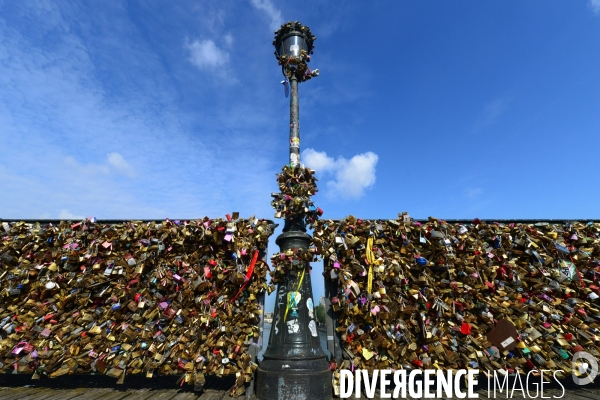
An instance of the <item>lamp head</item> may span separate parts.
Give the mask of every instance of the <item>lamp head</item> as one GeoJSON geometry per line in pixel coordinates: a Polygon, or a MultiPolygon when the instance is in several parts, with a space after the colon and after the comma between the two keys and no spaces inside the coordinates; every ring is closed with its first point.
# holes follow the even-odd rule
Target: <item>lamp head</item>
{"type": "Polygon", "coordinates": [[[299,21],[283,24],[279,30],[275,32],[275,40],[272,42],[275,47],[275,53],[278,59],[285,58],[291,58],[300,62],[306,62],[310,61],[310,56],[313,52],[313,42],[317,38],[311,34],[309,26],[303,26],[299,21]]]}

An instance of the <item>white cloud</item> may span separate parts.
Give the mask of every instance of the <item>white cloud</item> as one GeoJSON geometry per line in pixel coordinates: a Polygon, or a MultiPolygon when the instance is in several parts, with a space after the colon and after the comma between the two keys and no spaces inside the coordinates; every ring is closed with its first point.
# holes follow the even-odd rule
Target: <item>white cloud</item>
{"type": "Polygon", "coordinates": [[[592,8],[592,9],[596,14],[600,14],[600,0],[590,0],[590,5],[592,8]]]}
{"type": "Polygon", "coordinates": [[[87,164],[82,164],[77,161],[73,156],[69,156],[65,158],[64,162],[71,172],[78,174],[91,175],[99,175],[101,174],[106,175],[110,173],[110,169],[105,165],[95,164],[91,163],[87,164]]]}
{"type": "Polygon", "coordinates": [[[135,177],[135,172],[133,168],[119,153],[112,152],[107,155],[107,160],[106,164],[96,164],[92,163],[84,164],[79,163],[74,157],[70,156],[66,157],[64,161],[67,166],[74,172],[89,175],[108,175],[112,173],[115,173],[119,175],[125,175],[129,177],[135,177]]]}
{"type": "Polygon", "coordinates": [[[364,195],[365,190],[373,186],[376,180],[376,165],[378,161],[378,157],[375,153],[369,152],[356,155],[348,160],[342,157],[335,160],[324,152],[319,152],[309,148],[302,152],[302,159],[304,164],[309,167],[321,172],[334,174],[334,179],[326,182],[329,196],[347,199],[357,199],[364,195]]]}
{"type": "Polygon", "coordinates": [[[84,219],[84,217],[72,213],[65,209],[63,209],[59,212],[58,217],[59,219],[64,220],[80,220],[84,219]]]}
{"type": "MultiPolygon", "coordinates": [[[[250,89],[245,91],[217,90],[187,79],[200,79],[196,66],[187,60],[190,54],[182,41],[178,42],[185,56],[172,61],[187,64],[186,73],[176,79],[162,61],[164,57],[177,57],[181,52],[167,53],[139,36],[138,29],[125,8],[116,3],[98,5],[46,2],[51,11],[40,12],[37,6],[18,3],[22,18],[7,18],[8,12],[0,13],[0,148],[12,149],[3,152],[0,161],[0,180],[3,192],[0,202],[3,218],[56,218],[60,210],[106,218],[192,218],[238,211],[243,217],[255,214],[260,217],[273,214],[265,194],[273,191],[272,173],[274,169],[272,157],[258,157],[241,169],[232,155],[272,154],[273,121],[277,111],[263,106],[269,92],[261,74],[246,84],[250,89]],[[181,85],[193,86],[201,95],[183,95],[189,88],[181,85]],[[195,103],[191,112],[188,102],[195,103]]],[[[209,33],[224,40],[215,40],[215,47],[228,51],[236,32],[228,39],[224,30],[209,33]]],[[[231,74],[232,53],[226,64],[216,68],[231,74]]],[[[197,24],[168,36],[177,40],[197,24]]]]}
{"type": "MultiPolygon", "coordinates": [[[[209,39],[201,40],[195,40],[191,42],[186,38],[185,42],[185,46],[189,52],[189,56],[188,60],[196,67],[201,70],[207,71],[218,78],[223,82],[230,84],[234,84],[239,81],[234,75],[229,62],[230,56],[228,51],[218,46],[214,41],[209,39]]],[[[232,34],[226,34],[224,37],[225,47],[231,47],[234,40],[232,34]]]]}
{"type": "Polygon", "coordinates": [[[302,159],[305,164],[311,168],[319,172],[324,172],[329,171],[335,168],[335,160],[331,157],[327,156],[326,152],[319,152],[311,148],[308,148],[302,152],[302,159]]]}
{"type": "Polygon", "coordinates": [[[257,9],[263,11],[267,16],[270,20],[270,28],[274,31],[278,29],[281,25],[283,23],[283,19],[282,14],[280,10],[276,8],[270,0],[251,0],[252,5],[257,9]]]}
{"type": "Polygon", "coordinates": [[[201,40],[203,41],[196,40],[190,43],[186,41],[186,46],[190,53],[189,61],[200,69],[207,69],[222,67],[228,64],[229,60],[229,53],[226,51],[218,47],[213,40],[201,40]]]}
{"type": "Polygon", "coordinates": [[[108,157],[108,163],[112,168],[118,172],[131,177],[135,176],[135,172],[130,164],[118,153],[113,152],[108,154],[107,159],[108,157]]]}
{"type": "Polygon", "coordinates": [[[344,198],[359,198],[364,194],[364,190],[370,187],[374,184],[376,179],[375,174],[375,168],[378,160],[378,156],[372,152],[356,155],[349,160],[340,157],[336,162],[338,165],[336,173],[336,180],[327,183],[328,187],[335,191],[344,198]]]}

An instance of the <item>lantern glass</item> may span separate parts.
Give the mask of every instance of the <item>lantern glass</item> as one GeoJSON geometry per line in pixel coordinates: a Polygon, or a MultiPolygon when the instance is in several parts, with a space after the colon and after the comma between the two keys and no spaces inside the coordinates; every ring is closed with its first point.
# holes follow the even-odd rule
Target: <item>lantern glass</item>
{"type": "Polygon", "coordinates": [[[308,52],[308,46],[306,41],[304,37],[300,35],[296,35],[292,34],[282,40],[279,44],[278,52],[280,56],[283,55],[299,58],[301,50],[304,50],[308,52]]]}

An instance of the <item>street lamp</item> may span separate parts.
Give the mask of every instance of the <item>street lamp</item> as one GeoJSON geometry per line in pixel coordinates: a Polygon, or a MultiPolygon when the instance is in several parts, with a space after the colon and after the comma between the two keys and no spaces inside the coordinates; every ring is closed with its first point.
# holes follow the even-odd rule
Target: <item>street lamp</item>
{"type": "Polygon", "coordinates": [[[319,69],[312,71],[307,65],[313,52],[313,43],[316,38],[310,31],[309,27],[303,26],[298,22],[289,22],[281,26],[281,27],[276,33],[275,40],[272,42],[275,47],[275,54],[282,68],[282,72],[285,78],[286,94],[289,85],[291,89],[290,108],[290,157],[289,162],[292,167],[300,164],[300,138],[299,115],[298,90],[298,82],[303,82],[319,75],[319,69]]]}
{"type": "Polygon", "coordinates": [[[276,41],[276,52],[277,56],[281,57],[283,55],[287,54],[296,58],[300,58],[301,49],[308,53],[309,51],[309,44],[310,39],[306,37],[301,32],[295,31],[291,31],[286,33],[286,35],[279,38],[278,43],[276,41]]]}
{"type": "MultiPolygon", "coordinates": [[[[256,395],[261,400],[324,400],[332,398],[331,372],[317,332],[314,317],[313,298],[309,263],[305,262],[300,271],[288,270],[278,285],[269,343],[257,371],[256,395]],[[292,313],[288,314],[289,299],[299,299],[292,313]]],[[[311,71],[307,64],[313,49],[313,42],[316,38],[307,26],[303,26],[298,22],[287,22],[275,34],[275,53],[285,78],[284,84],[291,89],[290,108],[289,164],[291,168],[301,168],[300,159],[300,144],[298,84],[319,75],[318,69],[311,71]]],[[[311,238],[306,232],[305,215],[298,213],[286,217],[283,233],[278,236],[276,241],[281,253],[303,251],[309,250],[311,238]]]]}

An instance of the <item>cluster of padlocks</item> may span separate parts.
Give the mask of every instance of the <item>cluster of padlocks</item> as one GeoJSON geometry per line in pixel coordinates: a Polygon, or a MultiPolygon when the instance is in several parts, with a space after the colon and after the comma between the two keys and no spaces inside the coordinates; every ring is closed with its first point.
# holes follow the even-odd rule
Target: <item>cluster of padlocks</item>
{"type": "Polygon", "coordinates": [[[276,210],[274,218],[299,219],[306,225],[310,225],[317,221],[322,214],[322,210],[315,206],[311,198],[318,190],[316,182],[315,171],[300,165],[292,167],[287,165],[283,167],[281,174],[277,174],[277,181],[280,192],[270,194],[274,198],[271,202],[272,207],[276,210]]]}
{"type": "MultiPolygon", "coordinates": [[[[297,224],[298,229],[304,230],[305,225],[312,226],[324,212],[313,204],[311,197],[318,192],[314,170],[299,166],[291,167],[286,165],[277,176],[280,192],[272,194],[273,199],[271,203],[275,211],[275,218],[285,218],[290,225],[297,224]]],[[[292,248],[280,253],[273,254],[271,258],[272,267],[271,276],[274,283],[278,283],[291,271],[299,271],[304,269],[307,263],[317,260],[316,247],[305,249],[292,248]]]]}
{"type": "Polygon", "coordinates": [[[599,358],[600,307],[598,303],[600,264],[600,223],[494,223],[475,220],[468,223],[449,223],[433,218],[423,222],[414,221],[405,212],[395,220],[362,220],[351,216],[339,221],[323,220],[316,223],[313,241],[325,261],[325,278],[338,285],[337,295],[331,299],[344,356],[336,368],[361,369],[416,368],[501,370],[506,372],[538,370],[561,370],[570,375],[572,355],[583,350],[599,358]]]}
{"type": "Polygon", "coordinates": [[[266,290],[274,290],[267,283],[267,265],[262,261],[273,226],[267,221],[254,218],[243,220],[235,213],[227,218],[150,222],[132,221],[119,224],[98,223],[92,218],[80,222],[49,224],[18,222],[3,222],[1,227],[0,266],[0,372],[29,373],[35,378],[44,373],[53,378],[64,374],[93,373],[106,374],[122,381],[126,374],[165,375],[181,375],[179,383],[202,385],[205,375],[237,376],[232,393],[240,395],[257,367],[248,353],[249,346],[258,342],[262,304],[259,300],[266,290]]]}
{"type": "MultiPolygon", "coordinates": [[[[309,198],[317,191],[313,171],[298,167],[286,167],[278,176],[281,192],[272,197],[276,215],[312,225],[315,233],[309,249],[289,249],[272,257],[272,276],[274,283],[292,270],[300,271],[319,254],[325,262],[325,278],[338,286],[337,294],[331,299],[344,356],[335,368],[362,369],[417,368],[503,370],[561,370],[570,375],[572,355],[583,350],[599,358],[600,223],[493,223],[476,220],[466,223],[449,223],[433,218],[419,223],[404,213],[395,220],[362,220],[351,216],[339,221],[318,220],[322,213],[309,198]]],[[[237,377],[232,393],[241,394],[256,368],[247,349],[258,340],[262,305],[258,297],[275,288],[266,282],[268,266],[262,261],[273,226],[267,220],[228,218],[150,222],[132,221],[119,224],[97,223],[93,218],[74,223],[47,224],[19,222],[2,222],[0,256],[0,371],[51,376],[95,372],[123,380],[127,374],[180,375],[180,383],[201,384],[206,374],[237,377]]]]}

